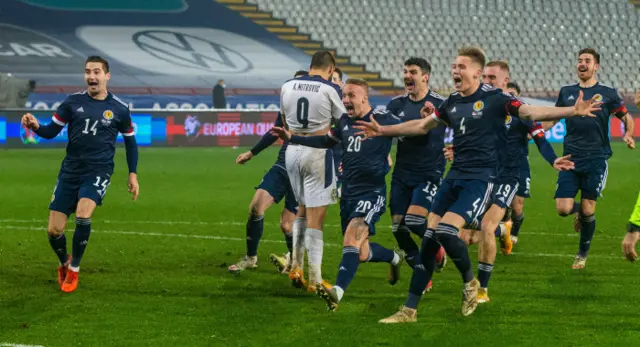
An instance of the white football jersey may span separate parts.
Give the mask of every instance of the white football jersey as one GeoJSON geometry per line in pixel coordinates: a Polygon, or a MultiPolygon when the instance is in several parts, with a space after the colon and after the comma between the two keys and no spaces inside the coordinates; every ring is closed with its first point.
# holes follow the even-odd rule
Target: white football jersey
{"type": "Polygon", "coordinates": [[[280,105],[281,111],[285,116],[286,123],[290,129],[299,133],[311,133],[322,129],[327,128],[331,125],[331,119],[339,119],[346,111],[341,99],[338,86],[318,76],[303,76],[288,81],[282,86],[281,91],[280,105]]]}

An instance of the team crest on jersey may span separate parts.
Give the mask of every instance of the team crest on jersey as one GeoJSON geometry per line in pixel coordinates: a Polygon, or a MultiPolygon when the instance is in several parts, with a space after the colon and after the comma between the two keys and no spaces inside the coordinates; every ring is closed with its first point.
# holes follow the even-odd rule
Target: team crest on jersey
{"type": "Polygon", "coordinates": [[[604,99],[603,98],[601,94],[595,94],[594,97],[593,96],[595,102],[600,102],[604,99]]]}
{"type": "Polygon", "coordinates": [[[472,115],[474,118],[478,118],[482,117],[483,112],[481,111],[484,109],[484,105],[483,101],[482,101],[478,100],[480,101],[475,102],[473,106],[474,113],[473,111],[472,113],[472,115]]]}
{"type": "Polygon", "coordinates": [[[114,115],[112,111],[110,110],[105,110],[103,113],[103,117],[102,124],[106,126],[110,125],[112,118],[113,120],[114,115]]]}

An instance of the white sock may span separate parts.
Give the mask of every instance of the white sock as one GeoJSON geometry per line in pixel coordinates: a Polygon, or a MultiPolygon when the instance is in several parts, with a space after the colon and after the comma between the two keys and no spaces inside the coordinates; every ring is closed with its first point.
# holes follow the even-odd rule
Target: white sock
{"type": "Polygon", "coordinates": [[[79,266],[77,267],[69,266],[68,269],[75,272],[79,272],[79,266]]]}
{"type": "Polygon", "coordinates": [[[401,260],[399,255],[398,254],[394,252],[394,256],[391,262],[392,265],[397,265],[400,261],[401,260]]]}
{"type": "Polygon", "coordinates": [[[323,253],[323,234],[321,230],[315,229],[307,228],[305,234],[305,238],[309,260],[309,265],[310,269],[309,274],[309,281],[317,283],[321,283],[322,281],[321,269],[323,253]]]}
{"type": "Polygon", "coordinates": [[[337,286],[332,287],[335,289],[339,302],[342,298],[344,294],[344,290],[341,287],[337,286]]]}
{"type": "Polygon", "coordinates": [[[292,268],[302,268],[304,263],[305,240],[306,220],[305,218],[296,218],[293,223],[292,227],[293,239],[293,250],[291,262],[292,268]]]}

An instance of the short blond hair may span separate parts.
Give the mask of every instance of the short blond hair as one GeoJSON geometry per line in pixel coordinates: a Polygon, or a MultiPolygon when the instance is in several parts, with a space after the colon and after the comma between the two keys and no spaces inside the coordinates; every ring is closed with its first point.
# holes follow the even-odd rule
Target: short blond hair
{"type": "Polygon", "coordinates": [[[483,49],[479,47],[475,46],[471,46],[465,47],[460,48],[458,52],[458,56],[470,57],[472,61],[480,64],[483,69],[486,62],[486,55],[483,49]]]}
{"type": "Polygon", "coordinates": [[[495,61],[491,61],[486,64],[486,67],[499,67],[500,69],[509,73],[511,71],[507,62],[502,60],[493,60],[495,61]]]}
{"type": "Polygon", "coordinates": [[[345,85],[351,84],[354,85],[360,86],[364,88],[366,94],[368,95],[369,84],[368,83],[366,80],[357,78],[348,78],[345,83],[345,85]]]}

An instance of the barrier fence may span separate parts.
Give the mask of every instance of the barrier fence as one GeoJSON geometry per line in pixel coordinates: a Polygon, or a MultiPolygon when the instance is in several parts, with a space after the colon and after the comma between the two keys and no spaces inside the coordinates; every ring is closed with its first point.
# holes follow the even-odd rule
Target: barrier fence
{"type": "MultiPolygon", "coordinates": [[[[261,136],[272,127],[278,114],[277,110],[169,110],[135,109],[131,111],[138,144],[142,146],[196,146],[205,147],[228,146],[251,146],[257,142],[261,136]]],[[[67,133],[66,128],[55,138],[51,140],[42,139],[37,135],[21,126],[20,121],[22,115],[27,112],[32,113],[43,124],[50,123],[53,112],[28,109],[13,109],[9,110],[0,110],[0,148],[25,148],[64,147],[67,142],[67,133]]],[[[562,142],[567,129],[562,120],[546,133],[547,139],[551,142],[562,142]]],[[[612,116],[610,124],[610,137],[614,140],[620,140],[625,132],[621,121],[612,116]]],[[[640,119],[636,118],[635,136],[640,136],[640,119]]],[[[452,134],[448,130],[446,142],[450,142],[452,134]]],[[[118,135],[118,142],[123,142],[122,136],[118,135]]]]}

